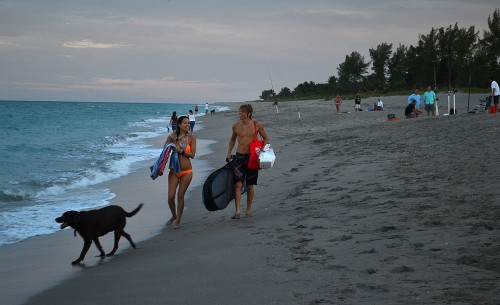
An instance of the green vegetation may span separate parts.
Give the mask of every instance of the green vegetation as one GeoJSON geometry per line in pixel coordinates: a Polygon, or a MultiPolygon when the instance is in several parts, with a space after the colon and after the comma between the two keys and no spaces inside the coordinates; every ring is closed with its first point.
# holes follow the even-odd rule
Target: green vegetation
{"type": "Polygon", "coordinates": [[[292,89],[284,87],[277,93],[272,90],[263,90],[260,98],[264,100],[275,99],[279,100],[329,99],[337,94],[350,95],[360,92],[364,95],[385,95],[408,94],[409,90],[416,88],[425,88],[428,84],[440,91],[447,91],[456,88],[465,91],[471,85],[471,92],[484,92],[484,88],[489,87],[488,76],[498,77],[500,73],[500,9],[495,9],[494,14],[488,17],[488,30],[483,31],[481,38],[474,26],[467,28],[459,28],[457,22],[454,26],[442,27],[438,29],[432,28],[428,34],[419,36],[419,40],[415,46],[407,46],[400,44],[393,51],[393,44],[384,42],[369,51],[371,60],[366,63],[364,57],[359,52],[355,51],[345,57],[344,62],[337,67],[337,76],[331,75],[326,83],[303,82],[292,89]],[[368,69],[371,65],[372,74],[368,74],[368,69]]]}

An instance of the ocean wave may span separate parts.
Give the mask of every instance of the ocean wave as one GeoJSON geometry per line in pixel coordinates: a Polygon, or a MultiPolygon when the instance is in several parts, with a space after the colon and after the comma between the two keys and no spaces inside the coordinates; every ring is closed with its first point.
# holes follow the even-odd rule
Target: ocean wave
{"type": "MultiPolygon", "coordinates": [[[[60,169],[49,173],[24,176],[29,179],[16,183],[12,181],[0,191],[0,202],[20,202],[32,199],[44,199],[63,194],[68,191],[95,185],[125,176],[135,169],[141,162],[153,159],[157,157],[161,148],[153,148],[141,140],[155,137],[162,133],[164,129],[159,127],[158,131],[136,132],[129,132],[126,136],[107,137],[105,144],[92,143],[78,144],[60,152],[58,165],[60,169]]],[[[21,148],[17,147],[18,153],[21,148]]],[[[48,149],[43,152],[52,151],[48,149]]]]}
{"type": "MultiPolygon", "coordinates": [[[[13,123],[0,122],[0,127],[5,125],[17,127],[16,129],[2,128],[4,144],[0,149],[0,164],[5,173],[10,173],[0,178],[0,244],[15,242],[31,236],[49,233],[59,229],[53,220],[63,211],[70,209],[79,210],[107,204],[106,199],[112,196],[98,189],[101,183],[120,178],[134,171],[147,168],[158,157],[162,147],[152,147],[147,140],[165,134],[169,117],[167,113],[174,109],[178,111],[187,113],[188,106],[175,104],[173,105],[113,103],[34,103],[20,103],[18,109],[10,109],[16,119],[13,123]],[[26,219],[38,225],[25,228],[26,219]],[[26,124],[26,122],[37,122],[37,124],[26,124]],[[31,107],[29,111],[24,110],[27,106],[31,107]]],[[[17,106],[16,102],[8,105],[17,106]]]]}
{"type": "Polygon", "coordinates": [[[155,118],[145,119],[141,121],[133,122],[129,123],[129,126],[134,127],[143,127],[148,128],[152,126],[152,125],[156,125],[163,122],[168,122],[168,121],[167,117],[163,118],[155,118]]]}
{"type": "Polygon", "coordinates": [[[126,155],[115,160],[101,160],[100,168],[88,168],[84,170],[79,174],[79,178],[68,183],[56,184],[48,187],[36,193],[34,197],[38,199],[46,198],[56,195],[63,194],[69,190],[80,189],[95,185],[122,177],[127,175],[134,169],[134,165],[142,161],[152,159],[158,154],[157,150],[148,150],[144,148],[132,148],[128,147],[127,149],[122,149],[127,151],[126,155]]]}
{"type": "Polygon", "coordinates": [[[128,133],[124,135],[106,136],[105,141],[104,147],[107,148],[123,144],[128,144],[132,142],[139,142],[139,141],[152,138],[157,137],[164,133],[164,127],[158,127],[154,130],[142,131],[133,131],[128,133]]]}
{"type": "Polygon", "coordinates": [[[115,196],[109,189],[83,190],[64,195],[64,198],[57,198],[58,200],[45,201],[28,206],[20,207],[0,213],[0,245],[11,244],[31,237],[53,233],[60,230],[60,225],[53,220],[67,210],[80,210],[96,208],[107,205],[115,196]],[[27,226],[26,221],[28,218],[31,223],[36,223],[36,226],[27,226]]]}
{"type": "Polygon", "coordinates": [[[26,199],[28,196],[22,192],[15,190],[10,189],[8,190],[0,190],[0,202],[5,202],[5,203],[22,201],[26,199]]]}

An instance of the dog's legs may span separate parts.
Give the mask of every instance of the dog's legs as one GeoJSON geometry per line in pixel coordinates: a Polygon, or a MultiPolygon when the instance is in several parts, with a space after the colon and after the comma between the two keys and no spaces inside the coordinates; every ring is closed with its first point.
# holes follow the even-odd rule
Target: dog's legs
{"type": "Polygon", "coordinates": [[[80,257],[76,260],[72,262],[73,266],[75,264],[79,264],[84,258],[90,247],[92,243],[92,240],[84,240],[84,245],[81,252],[80,257]]]}
{"type": "Polygon", "coordinates": [[[100,253],[99,257],[104,258],[105,256],[105,252],[104,252],[99,240],[98,237],[95,237],[93,240],[100,253]]]}
{"type": "Polygon", "coordinates": [[[122,229],[122,234],[130,243],[133,248],[136,249],[136,246],[132,240],[130,235],[123,230],[122,229]]]}
{"type": "Polygon", "coordinates": [[[107,256],[111,256],[114,255],[114,254],[118,248],[118,244],[119,240],[121,237],[121,233],[123,230],[123,228],[119,228],[121,229],[115,229],[114,232],[114,246],[112,250],[107,255],[107,256]]]}

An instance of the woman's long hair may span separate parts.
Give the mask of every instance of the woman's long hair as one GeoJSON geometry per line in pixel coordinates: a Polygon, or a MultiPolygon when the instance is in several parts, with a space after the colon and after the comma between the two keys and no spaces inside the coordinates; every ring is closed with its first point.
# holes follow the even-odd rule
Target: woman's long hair
{"type": "Polygon", "coordinates": [[[171,118],[171,119],[176,120],[177,120],[177,116],[176,111],[173,111],[171,118]]]}

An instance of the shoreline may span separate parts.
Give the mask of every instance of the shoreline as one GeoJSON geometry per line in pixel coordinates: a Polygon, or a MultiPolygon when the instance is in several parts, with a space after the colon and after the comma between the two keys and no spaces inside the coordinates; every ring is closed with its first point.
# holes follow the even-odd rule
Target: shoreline
{"type": "MultiPolygon", "coordinates": [[[[189,188],[190,197],[181,229],[163,228],[160,233],[137,243],[139,249],[132,251],[126,241],[121,241],[116,257],[92,264],[94,249],[90,249],[85,260],[87,266],[72,272],[72,276],[36,295],[23,295],[30,299],[24,304],[64,304],[68,298],[75,304],[105,303],[110,304],[163,304],[169,300],[176,304],[358,304],[363,303],[406,304],[492,304],[499,301],[498,266],[500,190],[487,183],[500,180],[500,172],[486,156],[500,151],[498,116],[460,114],[464,106],[463,98],[458,105],[459,114],[450,117],[401,119],[406,97],[388,97],[384,99],[386,111],[336,115],[332,101],[280,102],[278,115],[268,103],[253,103],[255,118],[264,122],[277,158],[274,169],[260,172],[254,202],[254,218],[230,221],[235,205],[231,203],[224,211],[207,212],[201,204],[201,192],[196,188],[189,188]],[[400,120],[387,123],[388,113],[395,113],[400,120]],[[298,120],[297,107],[302,115],[298,120]]],[[[71,269],[70,263],[81,250],[82,241],[63,231],[53,238],[41,238],[16,253],[7,275],[24,271],[38,274],[36,278],[51,278],[47,271],[52,267],[35,264],[33,250],[40,246],[39,256],[56,255],[48,258],[59,269],[71,269]],[[64,253],[47,250],[49,241],[64,253]]],[[[127,230],[135,241],[137,233],[156,221],[145,213],[149,203],[164,200],[165,187],[131,175],[127,181],[123,181],[114,201],[136,206],[131,197],[143,196],[146,207],[127,222],[127,230]]],[[[236,110],[232,110],[206,119],[206,129],[200,132],[219,142],[212,145],[214,152],[201,158],[222,166],[232,123],[237,120],[236,110]]],[[[20,290],[10,282],[1,289],[20,290]]],[[[103,248],[107,249],[112,242],[102,239],[103,248]]],[[[165,202],[157,210],[169,211],[165,202]]],[[[344,103],[343,109],[351,109],[352,103],[344,103]]]]}
{"type": "MultiPolygon", "coordinates": [[[[84,270],[108,263],[125,252],[133,250],[128,242],[123,237],[120,241],[119,247],[114,257],[102,259],[95,256],[97,251],[93,243],[83,262],[80,266],[71,266],[70,262],[76,258],[80,252],[84,242],[79,235],[75,237],[71,228],[52,233],[33,237],[14,243],[0,246],[0,256],[2,263],[0,270],[3,274],[13,274],[0,280],[0,303],[5,304],[23,304],[32,296],[58,285],[62,281],[67,280],[77,276],[84,270]],[[38,276],[33,276],[33,270],[37,270],[42,266],[43,273],[38,276]],[[35,248],[36,255],[32,252],[35,248]],[[23,266],[18,266],[21,261],[23,266]]],[[[137,170],[125,176],[93,186],[94,188],[108,189],[116,196],[110,200],[108,205],[120,205],[127,211],[131,211],[141,202],[146,203],[139,213],[132,218],[127,219],[126,230],[140,249],[140,244],[162,233],[168,229],[164,224],[170,217],[170,212],[166,201],[167,193],[167,180],[165,175],[153,180],[149,177],[149,166],[144,166],[143,170],[137,170]]],[[[183,223],[187,221],[191,209],[197,210],[202,207],[201,196],[193,196],[201,192],[201,188],[204,180],[214,169],[209,155],[214,153],[213,147],[218,142],[204,137],[209,134],[203,124],[204,116],[199,116],[195,127],[198,142],[202,141],[203,152],[198,148],[197,156],[193,161],[193,167],[198,170],[186,194],[186,208],[183,219],[183,223]],[[198,134],[204,135],[198,140],[198,134]]],[[[109,233],[99,239],[106,253],[113,245],[113,234],[109,233]]],[[[162,147],[164,141],[167,134],[147,140],[154,147],[162,147]]]]}

